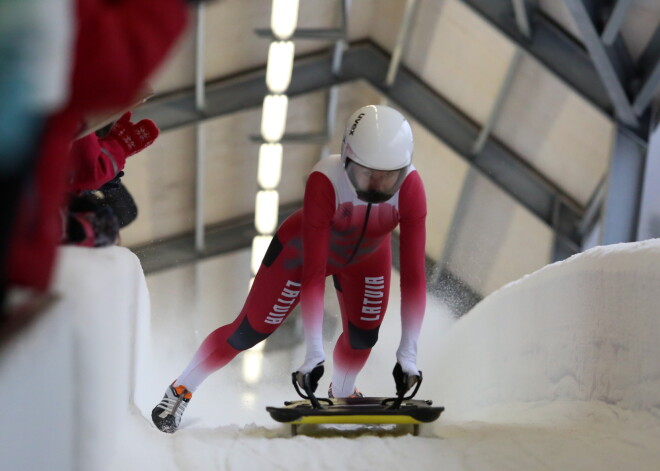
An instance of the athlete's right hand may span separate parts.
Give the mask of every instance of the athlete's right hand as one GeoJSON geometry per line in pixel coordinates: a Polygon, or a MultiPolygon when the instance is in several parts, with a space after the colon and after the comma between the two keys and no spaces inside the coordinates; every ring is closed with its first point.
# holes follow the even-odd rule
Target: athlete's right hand
{"type": "Polygon", "coordinates": [[[393,374],[396,386],[397,395],[402,396],[409,390],[417,383],[421,381],[422,374],[421,371],[416,370],[418,374],[410,374],[406,373],[399,362],[397,362],[393,370],[393,374]]]}

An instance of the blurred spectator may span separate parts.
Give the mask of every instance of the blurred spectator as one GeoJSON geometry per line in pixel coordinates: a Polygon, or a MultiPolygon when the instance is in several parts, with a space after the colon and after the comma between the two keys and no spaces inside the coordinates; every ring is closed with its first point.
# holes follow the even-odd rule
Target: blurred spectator
{"type": "Polygon", "coordinates": [[[118,219],[120,228],[124,228],[138,217],[138,209],[131,194],[121,182],[124,172],[120,172],[114,179],[102,186],[99,190],[92,192],[97,197],[102,199],[102,204],[110,206],[118,219]]]}
{"type": "Polygon", "coordinates": [[[0,317],[6,293],[7,275],[7,259],[9,252],[9,241],[21,192],[37,160],[37,151],[46,117],[62,105],[67,98],[71,64],[70,57],[73,38],[73,16],[74,6],[72,0],[0,0],[0,104],[0,206],[0,317]]]}
{"type": "Polygon", "coordinates": [[[137,217],[137,208],[130,194],[122,184],[123,169],[127,158],[141,151],[153,143],[160,131],[152,120],[144,119],[137,123],[130,122],[131,112],[125,112],[101,139],[95,132],[75,141],[72,146],[72,169],[69,187],[73,194],[64,215],[65,226],[63,242],[88,247],[103,247],[117,243],[119,238],[119,229],[125,227],[137,217]]]}
{"type": "Polygon", "coordinates": [[[43,119],[63,104],[67,98],[71,65],[70,60],[73,37],[73,0],[0,0],[0,101],[3,105],[0,109],[0,168],[2,172],[14,171],[23,159],[35,146],[43,119]]]}
{"type": "Polygon", "coordinates": [[[64,233],[63,243],[92,247],[101,247],[117,243],[119,238],[119,230],[127,226],[137,218],[138,209],[131,195],[120,180],[124,173],[120,172],[114,179],[104,185],[98,190],[81,192],[71,198],[64,217],[66,226],[64,233]]]}
{"type": "Polygon", "coordinates": [[[66,213],[65,226],[63,237],[64,243],[87,247],[104,247],[117,244],[119,237],[119,224],[118,219],[111,207],[102,204],[102,199],[96,198],[91,193],[82,197],[75,197],[66,213]]]}
{"type": "MultiPolygon", "coordinates": [[[[69,95],[64,105],[45,119],[42,135],[36,150],[36,167],[25,186],[11,240],[8,280],[9,285],[26,287],[39,293],[47,292],[50,283],[57,247],[61,239],[62,229],[59,210],[66,202],[68,178],[72,168],[70,144],[82,128],[83,117],[91,113],[128,107],[143,86],[147,78],[163,60],[184,29],[187,19],[186,1],[180,0],[72,0],[74,5],[74,38],[72,70],[68,79],[69,95]]],[[[42,11],[55,18],[49,2],[49,7],[42,6],[42,11]]],[[[61,54],[57,60],[68,62],[68,54],[61,54]]],[[[37,0],[19,0],[26,3],[37,0]]]]}

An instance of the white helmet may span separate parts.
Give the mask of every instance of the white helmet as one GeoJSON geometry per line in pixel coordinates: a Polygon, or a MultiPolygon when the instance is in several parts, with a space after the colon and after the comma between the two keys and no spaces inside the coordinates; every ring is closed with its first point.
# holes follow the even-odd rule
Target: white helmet
{"type": "Polygon", "coordinates": [[[411,163],[413,150],[413,140],[411,127],[405,117],[395,109],[382,105],[369,105],[359,109],[349,118],[343,139],[341,157],[350,180],[361,200],[371,203],[380,203],[392,197],[400,187],[411,163]]]}

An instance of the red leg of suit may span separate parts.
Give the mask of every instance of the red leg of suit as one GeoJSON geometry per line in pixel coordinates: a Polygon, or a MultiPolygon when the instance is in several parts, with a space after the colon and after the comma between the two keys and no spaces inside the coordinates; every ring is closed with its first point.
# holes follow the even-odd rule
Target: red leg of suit
{"type": "Polygon", "coordinates": [[[358,264],[347,267],[336,276],[339,287],[337,291],[342,317],[343,331],[336,344],[333,354],[333,394],[337,397],[345,397],[353,393],[357,376],[367,361],[378,336],[378,330],[383,320],[387,308],[391,273],[391,252],[388,244],[383,244],[374,254],[358,264]]]}
{"type": "Polygon", "coordinates": [[[188,390],[193,391],[212,373],[223,367],[242,351],[250,348],[266,338],[277,329],[288,316],[299,301],[301,269],[300,257],[295,243],[290,243],[283,247],[278,246],[280,240],[276,238],[269,249],[269,251],[256,276],[245,303],[239,315],[232,323],[216,329],[205,339],[184,371],[177,379],[177,384],[184,384],[188,390]]]}

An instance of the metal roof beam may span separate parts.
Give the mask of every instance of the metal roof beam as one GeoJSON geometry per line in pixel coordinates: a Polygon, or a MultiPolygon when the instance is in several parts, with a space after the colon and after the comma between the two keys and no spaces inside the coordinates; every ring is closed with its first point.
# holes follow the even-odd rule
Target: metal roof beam
{"type": "Polygon", "coordinates": [[[601,35],[601,39],[604,44],[609,46],[613,45],[615,40],[617,37],[629,10],[633,3],[633,0],[618,0],[615,5],[605,26],[601,35]]]}
{"type": "MultiPolygon", "coordinates": [[[[205,181],[204,177],[206,165],[206,158],[205,145],[206,141],[204,129],[202,123],[197,123],[195,131],[196,136],[195,157],[196,164],[195,181],[195,250],[200,251],[204,250],[205,240],[204,222],[205,206],[205,201],[204,197],[205,189],[205,181]]],[[[205,41],[205,31],[206,9],[204,3],[199,3],[196,7],[195,42],[195,109],[199,112],[203,112],[205,107],[205,100],[206,96],[205,89],[204,71],[205,41]]]]}
{"type": "Polygon", "coordinates": [[[652,71],[644,82],[634,101],[633,107],[636,112],[641,114],[647,109],[654,95],[660,87],[660,59],[655,65],[652,71]]]}
{"type": "MultiPolygon", "coordinates": [[[[200,112],[195,107],[194,97],[190,89],[155,97],[139,107],[135,112],[136,117],[147,117],[156,121],[162,132],[193,124],[203,120],[214,118],[248,109],[262,106],[264,97],[268,94],[265,78],[266,69],[264,67],[230,77],[208,82],[205,88],[206,97],[204,110],[200,112]]],[[[287,95],[294,96],[324,89],[344,81],[332,73],[332,55],[329,51],[295,60],[291,84],[287,91],[287,95]]]]}
{"type": "Polygon", "coordinates": [[[648,74],[654,67],[660,59],[660,24],[655,29],[654,33],[647,44],[638,61],[638,65],[639,69],[642,74],[648,74]]]}
{"type": "MultiPolygon", "coordinates": [[[[254,213],[215,225],[205,227],[205,246],[200,250],[195,247],[195,236],[192,232],[130,248],[139,258],[144,271],[147,275],[155,272],[195,262],[212,257],[251,247],[254,236],[258,235],[254,225],[254,213]]],[[[302,206],[302,201],[280,206],[278,216],[280,224],[297,209],[302,206]]]]}
{"type": "Polygon", "coordinates": [[[526,0],[512,0],[513,5],[514,9],[515,17],[518,29],[523,36],[528,39],[532,37],[532,29],[530,21],[530,7],[526,0]]]}
{"type": "Polygon", "coordinates": [[[637,231],[637,240],[644,240],[654,238],[660,238],[660,195],[660,187],[657,182],[660,181],[660,127],[656,127],[650,134],[649,142],[643,176],[644,180],[642,190],[639,219],[637,231]]]}
{"type": "Polygon", "coordinates": [[[545,16],[537,11],[527,10],[531,17],[530,21],[534,27],[531,38],[527,38],[520,32],[512,3],[508,1],[478,0],[461,0],[468,6],[511,40],[517,43],[555,75],[598,108],[610,115],[613,108],[611,100],[602,84],[589,56],[579,43],[545,16]]]}
{"type": "Polygon", "coordinates": [[[603,210],[603,221],[602,244],[611,244],[636,241],[639,218],[647,149],[618,129],[616,135],[612,153],[603,210]]]}
{"type": "MultiPolygon", "coordinates": [[[[609,85],[624,90],[615,93],[618,101],[625,97],[627,102],[615,104],[608,89],[601,78],[600,70],[596,68],[590,54],[579,41],[559,27],[528,0],[503,1],[481,0],[461,0],[469,7],[542,64],[550,72],[595,106],[610,116],[618,116],[621,112],[628,120],[620,121],[629,127],[622,132],[628,132],[636,138],[646,140],[646,133],[638,119],[642,114],[633,109],[629,99],[634,83],[633,64],[619,35],[613,41],[612,46],[603,47],[599,33],[594,33],[603,50],[600,55],[606,57],[610,76],[625,78],[623,82],[617,79],[618,83],[623,85],[609,85]],[[521,3],[525,6],[532,28],[530,37],[525,36],[524,19],[520,15],[521,3]],[[519,27],[523,19],[523,28],[519,27]]],[[[623,4],[612,14],[623,15],[628,8],[623,4]]],[[[615,24],[611,26],[613,33],[615,24]]]]}
{"type": "Polygon", "coordinates": [[[487,140],[490,136],[500,116],[506,100],[513,84],[513,80],[518,71],[522,55],[521,48],[517,47],[507,69],[506,73],[499,90],[494,104],[488,117],[484,123],[476,140],[472,148],[472,154],[476,155],[480,153],[487,140]]]}
{"type": "MultiPolygon", "coordinates": [[[[334,41],[344,39],[346,35],[343,28],[298,28],[293,33],[289,39],[304,40],[329,40],[334,41]]],[[[256,35],[262,37],[274,40],[280,40],[274,34],[271,29],[259,28],[254,30],[256,35]]]]}
{"type": "Polygon", "coordinates": [[[660,26],[658,26],[638,61],[638,67],[642,81],[642,84],[634,100],[633,105],[634,110],[640,115],[649,105],[660,84],[660,26]]]}
{"type": "Polygon", "coordinates": [[[404,51],[406,48],[409,41],[411,24],[412,24],[417,10],[417,0],[407,0],[406,5],[394,49],[392,53],[389,67],[385,81],[387,86],[391,86],[395,82],[404,51]]]}
{"type": "Polygon", "coordinates": [[[637,115],[633,109],[627,94],[626,87],[629,83],[632,73],[621,60],[621,54],[608,47],[601,41],[600,36],[594,23],[594,17],[597,13],[594,9],[590,10],[583,0],[564,0],[580,31],[584,43],[591,57],[601,79],[612,101],[617,118],[623,123],[635,130],[640,130],[640,122],[637,115]]]}

